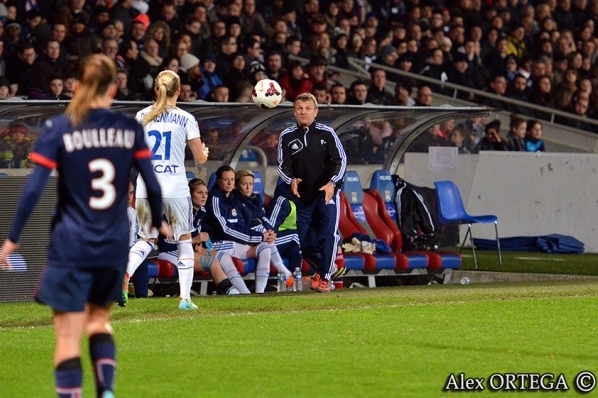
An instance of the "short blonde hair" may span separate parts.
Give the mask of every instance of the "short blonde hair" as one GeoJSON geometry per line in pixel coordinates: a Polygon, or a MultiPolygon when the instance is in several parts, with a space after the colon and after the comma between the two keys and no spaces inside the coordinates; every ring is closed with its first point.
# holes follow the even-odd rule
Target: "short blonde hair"
{"type": "Polygon", "coordinates": [[[301,93],[296,97],[294,102],[295,104],[299,101],[305,102],[310,101],[312,101],[314,103],[316,110],[318,107],[318,103],[316,98],[313,94],[309,93],[301,93]]]}
{"type": "Polygon", "coordinates": [[[255,177],[254,173],[250,170],[240,170],[235,173],[235,185],[238,185],[240,181],[243,177],[252,177],[254,180],[255,178],[255,177]]]}

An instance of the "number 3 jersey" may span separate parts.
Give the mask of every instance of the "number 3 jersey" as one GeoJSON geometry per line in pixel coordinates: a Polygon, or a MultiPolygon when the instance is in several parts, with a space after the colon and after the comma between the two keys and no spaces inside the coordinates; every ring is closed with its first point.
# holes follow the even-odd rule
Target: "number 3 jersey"
{"type": "Polygon", "coordinates": [[[48,254],[48,264],[64,267],[104,266],[119,263],[125,264],[128,251],[128,237],[127,200],[130,172],[133,166],[140,167],[142,162],[147,162],[148,169],[151,154],[145,143],[142,128],[132,117],[105,109],[92,109],[82,126],[74,128],[63,114],[46,121],[30,157],[35,164],[58,171],[58,190],[59,200],[53,220],[52,236],[48,254]]]}
{"type": "MultiPolygon", "coordinates": [[[[151,151],[153,168],[161,187],[163,198],[178,198],[190,196],[184,163],[185,159],[185,148],[188,141],[200,137],[198,124],[194,116],[178,107],[170,107],[145,126],[145,140],[151,151]]],[[[142,179],[137,179],[136,198],[147,198],[146,189],[142,179]]],[[[152,105],[138,112],[135,119],[141,123],[146,114],[150,112],[152,105]]]]}

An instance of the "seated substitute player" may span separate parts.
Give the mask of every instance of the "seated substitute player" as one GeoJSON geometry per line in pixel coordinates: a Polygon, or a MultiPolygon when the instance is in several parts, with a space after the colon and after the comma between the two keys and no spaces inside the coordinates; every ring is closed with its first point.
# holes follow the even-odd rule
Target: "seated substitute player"
{"type": "MultiPolygon", "coordinates": [[[[238,196],[241,203],[244,219],[249,222],[249,227],[254,229],[272,232],[276,234],[266,214],[261,196],[253,191],[255,177],[252,171],[248,170],[242,170],[235,173],[235,189],[234,193],[238,196]]],[[[275,243],[270,244],[266,243],[262,243],[254,250],[265,250],[268,246],[270,249],[270,260],[272,265],[276,268],[277,272],[285,275],[287,287],[292,287],[294,283],[294,278],[291,272],[285,266],[275,243]]],[[[253,246],[248,250],[253,251],[253,246]]],[[[251,258],[252,253],[248,254],[251,258]]]]}
{"type": "MultiPolygon", "coordinates": [[[[202,231],[202,222],[205,218],[206,211],[205,207],[208,197],[208,192],[207,185],[202,179],[195,178],[189,181],[189,187],[192,199],[194,218],[193,225],[195,229],[192,232],[192,241],[194,248],[194,271],[197,273],[205,271],[209,271],[216,286],[218,294],[250,294],[250,292],[234,264],[232,258],[228,253],[211,250],[212,244],[208,232],[202,231]]],[[[177,245],[169,242],[164,236],[160,235],[158,242],[158,248],[160,252],[158,258],[172,263],[176,263],[178,256],[177,249],[177,245]]]]}
{"type": "Polygon", "coordinates": [[[275,240],[275,235],[272,231],[268,231],[249,228],[249,223],[245,220],[241,202],[238,195],[233,193],[235,185],[235,171],[229,166],[221,166],[216,172],[216,185],[210,190],[210,198],[207,203],[206,210],[206,224],[212,234],[213,250],[225,251],[233,256],[243,260],[249,258],[257,258],[255,276],[256,284],[255,293],[264,293],[266,287],[270,269],[271,251],[269,244],[273,244],[275,240]]]}

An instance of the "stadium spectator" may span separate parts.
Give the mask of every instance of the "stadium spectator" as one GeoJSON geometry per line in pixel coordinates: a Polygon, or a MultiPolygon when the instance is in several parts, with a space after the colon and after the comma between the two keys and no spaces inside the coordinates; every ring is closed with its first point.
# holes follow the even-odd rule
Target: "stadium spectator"
{"type": "MultiPolygon", "coordinates": [[[[505,75],[506,71],[507,54],[508,46],[508,39],[504,36],[499,36],[496,40],[495,44],[491,50],[483,57],[482,61],[487,70],[490,76],[505,75]]],[[[516,65],[516,59],[513,58],[513,60],[516,65]]]]}
{"type": "Polygon", "coordinates": [[[303,66],[299,61],[291,61],[288,66],[286,74],[282,76],[279,82],[281,86],[286,93],[286,100],[293,101],[299,94],[312,92],[313,85],[304,71],[303,66]]]}
{"type": "Polygon", "coordinates": [[[326,86],[319,84],[312,87],[312,93],[316,99],[317,103],[321,105],[329,105],[331,102],[331,96],[326,86]]]}
{"type": "Polygon", "coordinates": [[[328,86],[328,79],[326,75],[327,61],[322,57],[318,55],[310,56],[310,61],[307,67],[307,72],[310,82],[314,85],[321,85],[328,86]]]}
{"type": "MultiPolygon", "coordinates": [[[[506,96],[512,99],[520,101],[523,103],[527,103],[529,99],[527,87],[527,80],[525,76],[518,74],[513,81],[510,82],[507,87],[506,96]]],[[[521,114],[529,116],[533,116],[533,111],[522,104],[507,104],[506,109],[518,114],[521,114]]]]}
{"type": "MultiPolygon", "coordinates": [[[[284,73],[282,58],[281,54],[278,52],[269,52],[266,57],[266,65],[265,63],[267,77],[273,80],[279,81],[281,77],[284,73]]],[[[255,1],[251,0],[249,1],[255,1]]]]}
{"type": "MultiPolygon", "coordinates": [[[[207,100],[213,93],[216,87],[223,85],[223,80],[216,72],[216,56],[211,53],[207,53],[204,57],[200,70],[201,78],[201,82],[198,91],[198,99],[207,100]]],[[[228,98],[228,88],[227,89],[226,97],[228,98]]],[[[219,102],[228,102],[227,98],[227,101],[216,101],[219,102]]]]}
{"type": "Polygon", "coordinates": [[[188,77],[186,83],[190,84],[193,91],[197,93],[199,88],[201,84],[200,64],[200,60],[194,55],[189,53],[185,53],[180,59],[180,64],[179,69],[186,73],[188,77]]]}
{"type": "MultiPolygon", "coordinates": [[[[456,53],[452,61],[445,69],[446,71],[447,81],[451,83],[456,84],[470,88],[475,90],[476,86],[472,73],[469,69],[469,63],[466,54],[462,53],[456,53]]],[[[475,95],[467,90],[460,89],[457,93],[457,98],[470,101],[474,101],[475,95]]],[[[453,89],[448,89],[448,88],[442,91],[448,94],[452,94],[453,89]]]]}
{"type": "Polygon", "coordinates": [[[7,64],[7,74],[6,76],[11,83],[17,85],[16,95],[19,96],[27,97],[36,86],[37,80],[31,77],[38,76],[38,68],[35,62],[37,55],[34,47],[30,44],[22,40],[18,47],[15,59],[11,62],[7,64]]]}
{"type": "Polygon", "coordinates": [[[130,89],[144,97],[148,97],[149,88],[152,86],[153,78],[150,73],[150,66],[143,58],[139,56],[139,51],[136,42],[133,40],[124,40],[119,47],[119,52],[115,60],[120,69],[124,69],[128,75],[128,84],[130,89]]]}
{"type": "Polygon", "coordinates": [[[63,90],[62,95],[66,97],[68,98],[66,99],[71,99],[74,93],[76,84],[77,83],[77,79],[75,76],[74,72],[65,75],[63,79],[63,90]]]}
{"type": "MultiPolygon", "coordinates": [[[[215,72],[220,76],[227,76],[231,69],[231,64],[233,59],[233,55],[239,52],[238,50],[239,44],[236,39],[229,35],[223,35],[218,41],[218,51],[216,57],[217,58],[216,63],[217,67],[215,72]]],[[[249,65],[245,59],[245,69],[246,67],[249,74],[249,65]]],[[[211,41],[215,39],[209,40],[211,41]]]]}
{"type": "Polygon", "coordinates": [[[250,32],[259,34],[261,36],[265,36],[267,32],[267,26],[266,22],[264,18],[260,12],[256,11],[256,0],[243,0],[243,7],[241,17],[240,15],[241,28],[243,32],[250,32]]]}
{"type": "Polygon", "coordinates": [[[527,129],[527,123],[525,119],[516,114],[512,114],[510,118],[509,128],[509,132],[507,134],[507,150],[512,151],[526,151],[524,139],[526,135],[527,129]]]}
{"type": "Polygon", "coordinates": [[[430,146],[453,146],[453,144],[443,135],[439,124],[434,124],[424,133],[418,136],[409,148],[409,152],[416,152],[427,153],[430,146]]]}
{"type": "MultiPolygon", "coordinates": [[[[488,86],[487,92],[496,96],[500,96],[504,97],[506,93],[507,82],[506,78],[502,75],[495,75],[491,80],[488,86]]],[[[487,97],[484,97],[482,101],[485,106],[493,108],[501,109],[505,107],[505,103],[499,99],[487,97]]]]}
{"type": "Polygon", "coordinates": [[[392,105],[405,106],[413,106],[416,104],[415,100],[411,96],[412,88],[413,87],[404,82],[397,82],[395,86],[395,95],[393,99],[392,105]]]}
{"type": "Polygon", "coordinates": [[[485,135],[481,142],[480,150],[505,151],[507,150],[507,145],[500,135],[501,122],[497,118],[487,124],[485,128],[485,135]]]}
{"type": "Polygon", "coordinates": [[[229,89],[226,85],[220,84],[213,88],[208,99],[211,102],[215,102],[224,103],[229,102],[229,89]]]}
{"type": "Polygon", "coordinates": [[[43,93],[42,99],[55,100],[70,100],[70,97],[63,96],[63,89],[64,85],[63,81],[61,77],[56,75],[48,77],[47,84],[44,86],[45,90],[43,93]]]}
{"type": "Polygon", "coordinates": [[[562,82],[556,86],[554,91],[555,101],[555,105],[557,109],[566,110],[571,103],[572,96],[577,90],[577,81],[579,76],[577,71],[572,69],[568,69],[565,73],[562,82]]]}
{"type": "Polygon", "coordinates": [[[116,76],[116,80],[117,90],[115,96],[115,100],[123,101],[127,101],[134,100],[136,96],[134,92],[127,87],[128,77],[127,73],[123,69],[119,69],[116,76]]]}
{"type": "MultiPolygon", "coordinates": [[[[177,37],[179,34],[182,27],[182,23],[179,17],[175,3],[173,0],[166,0],[161,2],[160,11],[160,19],[167,23],[170,29],[172,37],[177,37]]],[[[152,20],[157,20],[154,18],[149,18],[152,20]]]]}
{"type": "Polygon", "coordinates": [[[349,94],[346,98],[344,103],[350,105],[361,105],[366,103],[368,98],[368,87],[364,80],[359,79],[352,82],[349,89],[349,94]]]}
{"type": "Polygon", "coordinates": [[[460,124],[455,126],[451,132],[449,136],[449,140],[454,146],[458,148],[458,153],[462,154],[466,154],[473,153],[473,148],[470,147],[467,139],[466,138],[466,128],[464,124],[460,124]]]}
{"type": "MultiPolygon", "coordinates": [[[[95,42],[89,32],[82,16],[76,16],[72,18],[72,22],[64,25],[69,27],[69,32],[65,40],[65,44],[67,51],[70,56],[70,61],[76,66],[80,60],[86,56],[98,51],[98,43],[95,42]]],[[[101,47],[104,42],[99,43],[101,47]]]]}
{"type": "Polygon", "coordinates": [[[545,147],[542,138],[543,129],[542,124],[538,121],[533,119],[527,120],[527,130],[526,135],[524,139],[525,147],[526,152],[541,152],[545,151],[545,147]]]}
{"type": "Polygon", "coordinates": [[[432,90],[429,86],[425,85],[421,85],[418,89],[417,96],[415,100],[415,105],[418,106],[432,106],[433,96],[432,90]]]}
{"type": "Polygon", "coordinates": [[[347,91],[345,87],[345,86],[340,83],[336,83],[331,86],[330,91],[331,100],[330,103],[333,104],[345,104],[347,99],[347,91]]]}
{"type": "MultiPolygon", "coordinates": [[[[440,48],[436,48],[429,51],[426,58],[425,62],[426,64],[420,72],[421,75],[438,80],[442,82],[446,81],[448,78],[444,70],[444,53],[440,48]]],[[[436,92],[442,92],[442,86],[438,85],[433,85],[431,88],[436,92]]]]}
{"type": "Polygon", "coordinates": [[[253,37],[248,37],[245,42],[245,59],[248,70],[252,74],[258,71],[264,71],[266,70],[264,62],[263,52],[261,46],[261,41],[253,37]]]}
{"type": "Polygon", "coordinates": [[[128,36],[131,39],[137,44],[139,51],[143,50],[145,46],[146,40],[145,26],[142,22],[138,20],[134,20],[130,26],[130,32],[128,36]]]}
{"type": "MultiPolygon", "coordinates": [[[[54,40],[58,42],[60,49],[59,62],[63,64],[68,66],[68,70],[72,71],[76,70],[74,63],[70,62],[70,55],[67,50],[66,45],[66,40],[67,30],[65,25],[57,23],[54,23],[51,28],[48,40],[54,40]]],[[[37,51],[41,51],[44,49],[38,48],[37,51]]]]}
{"type": "Polygon", "coordinates": [[[145,44],[143,50],[141,50],[140,55],[143,59],[149,66],[149,74],[154,78],[161,70],[162,64],[164,60],[159,54],[159,46],[157,42],[153,39],[148,39],[145,44]]]}
{"type": "Polygon", "coordinates": [[[348,42],[348,38],[347,34],[343,33],[339,33],[334,37],[333,42],[333,48],[336,52],[335,57],[333,64],[334,66],[345,69],[349,69],[348,55],[347,52],[348,42]]]}
{"type": "Polygon", "coordinates": [[[159,47],[158,53],[160,57],[165,58],[168,54],[171,43],[171,36],[170,27],[163,21],[154,21],[148,28],[146,32],[146,38],[155,40],[159,47]]]}
{"type": "Polygon", "coordinates": [[[393,100],[392,96],[385,91],[386,81],[386,73],[384,69],[371,68],[370,71],[371,81],[371,85],[368,89],[367,94],[367,102],[377,105],[390,105],[393,100]]]}
{"type": "Polygon", "coordinates": [[[28,136],[28,129],[27,125],[18,121],[14,121],[8,127],[8,131],[0,135],[4,137],[0,141],[0,168],[27,168],[32,166],[29,159],[29,154],[32,147],[32,141],[28,136]]]}

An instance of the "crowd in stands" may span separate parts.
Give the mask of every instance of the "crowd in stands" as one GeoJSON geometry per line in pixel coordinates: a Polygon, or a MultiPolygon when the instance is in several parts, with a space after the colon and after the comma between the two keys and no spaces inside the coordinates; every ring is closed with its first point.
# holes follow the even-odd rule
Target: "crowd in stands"
{"type": "MultiPolygon", "coordinates": [[[[160,70],[172,69],[179,73],[184,83],[182,100],[227,101],[247,101],[254,83],[265,76],[281,82],[289,102],[302,91],[318,92],[327,103],[405,104],[383,90],[386,79],[400,84],[410,93],[416,83],[397,74],[371,69],[371,81],[365,83],[367,96],[361,96],[363,86],[355,82],[344,99],[330,95],[336,77],[328,72],[327,64],[349,69],[348,57],[363,59],[367,70],[374,63],[528,102],[595,118],[598,79],[596,22],[598,18],[598,0],[548,0],[531,3],[526,0],[425,0],[392,1],[376,0],[306,0],[294,2],[255,0],[114,0],[110,1],[78,0],[2,0],[0,6],[0,99],[15,96],[32,99],[70,99],[73,91],[74,75],[79,59],[91,53],[101,52],[113,57],[121,69],[118,100],[153,100],[152,81],[160,70]],[[290,54],[311,60],[307,65],[289,61],[290,54]]],[[[545,115],[498,101],[482,99],[483,103],[537,118],[545,115]]],[[[461,91],[458,96],[467,100],[478,100],[475,95],[461,91]]],[[[431,87],[434,92],[452,94],[444,86],[431,87]]]]}
{"type": "MultiPolygon", "coordinates": [[[[598,16],[598,0],[548,0],[531,3],[526,0],[428,0],[424,1],[340,0],[267,1],[263,0],[114,0],[110,1],[80,0],[0,0],[0,98],[70,99],[76,83],[75,76],[79,60],[86,55],[100,52],[114,58],[119,67],[117,100],[153,100],[153,80],[161,70],[172,69],[180,75],[182,83],[180,101],[250,102],[252,86],[259,80],[268,77],[281,82],[286,100],[291,101],[301,92],[312,92],[320,102],[329,104],[430,105],[433,93],[452,94],[445,86],[430,84],[422,88],[412,79],[372,66],[378,64],[477,89],[501,96],[566,111],[588,118],[598,118],[598,32],[594,29],[598,16]],[[350,69],[349,57],[362,59],[371,75],[370,80],[356,80],[346,88],[329,69],[329,65],[350,69]],[[397,83],[395,95],[389,94],[384,88],[387,82],[397,83]],[[289,59],[290,54],[310,60],[305,64],[289,59]]],[[[548,114],[501,102],[498,98],[479,98],[466,91],[459,91],[458,97],[517,113],[526,118],[546,120],[548,114]]],[[[597,127],[582,120],[566,124],[592,132],[597,127]]]]}

